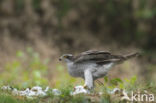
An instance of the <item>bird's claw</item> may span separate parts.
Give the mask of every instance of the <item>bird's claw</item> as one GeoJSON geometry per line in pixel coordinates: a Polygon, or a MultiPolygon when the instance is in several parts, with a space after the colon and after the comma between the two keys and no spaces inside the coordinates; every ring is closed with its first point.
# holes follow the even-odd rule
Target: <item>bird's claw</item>
{"type": "Polygon", "coordinates": [[[84,85],[83,88],[86,89],[88,88],[87,85],[84,85]]]}
{"type": "Polygon", "coordinates": [[[83,88],[89,90],[91,89],[86,85],[84,85],[83,88]]]}
{"type": "MultiPolygon", "coordinates": [[[[74,87],[74,92],[70,93],[73,95],[82,93],[87,94],[91,93],[90,92],[89,90],[84,88],[84,86],[78,86],[74,87]]],[[[87,86],[86,85],[86,87],[87,87],[87,86]]]]}

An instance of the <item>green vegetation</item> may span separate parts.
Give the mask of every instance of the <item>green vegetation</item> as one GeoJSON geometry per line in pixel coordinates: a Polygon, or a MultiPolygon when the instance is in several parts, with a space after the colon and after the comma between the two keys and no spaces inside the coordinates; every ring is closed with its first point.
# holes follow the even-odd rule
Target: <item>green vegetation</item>
{"type": "Polygon", "coordinates": [[[15,85],[20,88],[24,88],[34,86],[32,85],[37,85],[41,86],[48,85],[48,81],[46,77],[46,76],[48,72],[48,68],[47,63],[48,65],[48,59],[42,60],[40,58],[38,53],[32,50],[34,49],[31,48],[27,48],[26,53],[25,53],[21,51],[17,51],[16,55],[17,57],[17,59],[9,62],[5,65],[3,72],[0,73],[0,85],[15,85]]]}
{"type": "Polygon", "coordinates": [[[47,97],[39,97],[32,100],[25,97],[17,96],[13,96],[10,91],[4,91],[0,90],[0,103],[78,103],[88,103],[92,102],[107,103],[125,103],[125,101],[121,101],[121,95],[108,94],[115,88],[119,88],[121,90],[125,90],[128,92],[134,91],[135,92],[139,91],[142,92],[145,90],[156,95],[156,83],[155,85],[156,77],[156,52],[156,39],[155,41],[156,35],[156,19],[156,0],[0,0],[0,87],[7,85],[20,90],[25,90],[26,88],[30,88],[34,86],[40,86],[44,88],[48,86],[51,88],[57,88],[62,91],[62,95],[56,96],[49,90],[47,97]],[[129,61],[117,67],[118,71],[112,72],[113,76],[105,77],[101,80],[105,85],[100,85],[96,84],[95,92],[90,95],[81,94],[75,96],[71,96],[70,93],[76,85],[84,85],[84,80],[73,78],[68,74],[64,65],[56,62],[59,56],[64,53],[71,53],[75,54],[90,49],[100,49],[106,51],[116,52],[120,54],[133,51],[138,51],[142,52],[137,61],[129,61]],[[128,78],[111,78],[116,76],[125,77],[126,74],[128,78]],[[97,95],[98,92],[103,92],[103,95],[97,95]],[[33,48],[25,48],[25,46],[30,46],[33,48]]]}
{"type": "Polygon", "coordinates": [[[137,82],[135,82],[134,77],[132,79],[128,80],[122,81],[119,79],[108,80],[107,82],[111,82],[106,84],[108,86],[105,86],[101,87],[101,91],[104,93],[102,95],[98,95],[97,92],[97,90],[93,93],[89,95],[90,94],[80,94],[73,96],[70,95],[70,93],[73,87],[69,85],[67,85],[63,87],[60,89],[62,93],[62,94],[58,96],[54,95],[53,94],[49,89],[48,94],[48,95],[44,97],[40,97],[33,99],[28,99],[24,97],[17,96],[13,96],[10,92],[2,91],[0,91],[0,103],[46,103],[44,102],[49,103],[96,103],[94,102],[103,103],[125,103],[125,101],[121,101],[121,96],[118,94],[110,94],[109,95],[108,90],[112,90],[109,88],[120,86],[122,84],[123,87],[121,87],[125,89],[123,90],[132,91],[140,90],[142,93],[145,90],[149,92],[150,93],[155,93],[156,95],[156,85],[151,83],[147,85],[143,84],[137,84],[137,82]]]}
{"type": "MultiPolygon", "coordinates": [[[[136,76],[131,77],[130,79],[126,79],[126,78],[122,80],[120,78],[116,78],[110,79],[106,76],[103,80],[104,85],[101,85],[95,84],[96,86],[95,91],[90,94],[83,94],[73,95],[75,96],[70,95],[71,91],[73,91],[74,86],[72,85],[77,81],[69,76],[68,74],[64,73],[65,68],[61,65],[58,65],[56,71],[54,71],[58,73],[61,75],[56,81],[55,87],[59,88],[60,91],[61,89],[61,95],[55,96],[52,92],[50,88],[48,92],[47,91],[47,96],[43,97],[38,97],[33,99],[29,99],[25,97],[19,96],[15,96],[9,91],[0,90],[0,103],[52,103],[92,103],[96,102],[103,103],[124,103],[124,101],[121,101],[121,95],[117,94],[117,95],[109,93],[115,88],[119,88],[121,90],[125,90],[129,93],[132,91],[137,92],[138,90],[142,92],[145,90],[149,92],[149,93],[153,93],[156,94],[156,87],[154,83],[155,82],[146,83],[140,82],[138,81],[136,76]],[[100,92],[104,93],[101,95],[97,94],[100,92]]],[[[7,63],[3,72],[1,72],[0,79],[1,86],[5,85],[9,85],[13,88],[15,87],[19,89],[23,89],[29,87],[31,88],[32,86],[39,85],[43,87],[43,88],[47,86],[48,86],[48,79],[46,78],[48,66],[48,59],[44,60],[41,60],[39,54],[35,52],[32,48],[28,48],[25,53],[21,51],[17,51],[16,55],[17,59],[13,61],[7,63]]]]}

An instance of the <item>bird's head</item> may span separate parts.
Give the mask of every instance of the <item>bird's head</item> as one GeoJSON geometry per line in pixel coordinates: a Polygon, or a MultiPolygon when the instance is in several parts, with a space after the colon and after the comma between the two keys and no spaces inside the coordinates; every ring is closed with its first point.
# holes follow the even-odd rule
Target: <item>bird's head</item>
{"type": "Polygon", "coordinates": [[[72,62],[73,60],[73,55],[71,54],[66,54],[62,55],[59,59],[59,61],[72,62]]]}

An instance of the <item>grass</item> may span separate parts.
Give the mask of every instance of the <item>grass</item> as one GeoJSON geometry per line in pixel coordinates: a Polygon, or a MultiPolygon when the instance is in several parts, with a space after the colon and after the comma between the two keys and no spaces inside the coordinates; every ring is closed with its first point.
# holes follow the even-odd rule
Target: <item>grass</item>
{"type": "MultiPolygon", "coordinates": [[[[4,91],[0,90],[0,103],[125,103],[125,101],[121,101],[121,95],[120,93],[116,94],[110,94],[107,92],[111,87],[112,84],[107,83],[107,87],[106,85],[103,87],[101,87],[101,91],[104,93],[101,95],[97,94],[98,90],[95,90],[93,93],[89,94],[80,94],[73,96],[70,95],[70,93],[73,89],[73,87],[69,85],[66,86],[61,88],[60,89],[62,93],[62,94],[58,96],[54,95],[52,95],[54,94],[50,91],[49,90],[47,96],[43,97],[38,97],[34,99],[28,99],[25,97],[18,96],[14,96],[10,93],[12,92],[4,91]],[[110,87],[108,87],[109,84],[110,87]]],[[[136,83],[132,85],[127,85],[123,84],[124,86],[123,90],[124,88],[127,91],[132,91],[136,92],[138,90],[142,92],[145,90],[149,92],[150,93],[154,93],[152,94],[156,95],[156,85],[154,83],[144,84],[136,83]]],[[[120,84],[116,85],[118,87],[119,85],[120,84]]],[[[141,103],[145,103],[147,102],[143,102],[141,103]]],[[[140,102],[135,102],[138,103],[140,102]]],[[[125,82],[124,80],[123,82],[125,82]]]]}
{"type": "MultiPolygon", "coordinates": [[[[131,77],[130,79],[126,79],[126,78],[122,80],[118,78],[109,79],[108,77],[104,77],[104,85],[102,86],[96,86],[95,91],[91,94],[81,94],[73,96],[70,95],[70,93],[73,89],[74,85],[74,83],[79,84],[75,79],[70,77],[65,71],[64,66],[60,65],[59,65],[57,66],[56,67],[56,74],[59,74],[59,78],[55,78],[55,87],[59,88],[60,91],[61,89],[62,94],[58,96],[54,95],[51,91],[48,91],[48,95],[45,97],[38,97],[34,99],[28,99],[25,97],[17,96],[13,96],[11,92],[5,91],[0,90],[0,103],[126,103],[125,101],[121,101],[121,93],[115,94],[109,94],[108,91],[110,91],[114,89],[115,88],[120,88],[121,90],[125,90],[128,92],[135,91],[133,92],[141,91],[139,92],[144,92],[144,90],[148,91],[148,93],[153,93],[156,97],[156,85],[154,82],[150,81],[147,83],[145,83],[138,81],[136,76],[131,77]],[[98,96],[97,92],[103,92],[103,94],[98,96]]],[[[48,84],[48,78],[45,77],[48,73],[48,59],[42,60],[37,52],[33,51],[33,49],[32,48],[28,48],[26,52],[18,51],[17,52],[17,59],[13,61],[8,62],[4,67],[4,72],[3,70],[0,74],[0,87],[4,85],[9,85],[16,88],[20,89],[20,90],[37,85],[41,86],[44,88],[49,85],[48,84]],[[20,74],[20,79],[19,76],[19,75],[16,74],[20,74]]]]}

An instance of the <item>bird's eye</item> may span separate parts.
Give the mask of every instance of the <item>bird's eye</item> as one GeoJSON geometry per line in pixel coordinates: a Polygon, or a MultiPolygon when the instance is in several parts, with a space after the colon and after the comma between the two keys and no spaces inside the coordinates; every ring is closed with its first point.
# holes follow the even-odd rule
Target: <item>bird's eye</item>
{"type": "Polygon", "coordinates": [[[64,58],[65,58],[69,57],[65,55],[64,58]]]}

